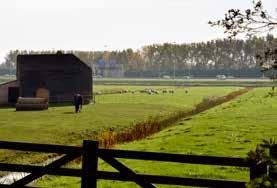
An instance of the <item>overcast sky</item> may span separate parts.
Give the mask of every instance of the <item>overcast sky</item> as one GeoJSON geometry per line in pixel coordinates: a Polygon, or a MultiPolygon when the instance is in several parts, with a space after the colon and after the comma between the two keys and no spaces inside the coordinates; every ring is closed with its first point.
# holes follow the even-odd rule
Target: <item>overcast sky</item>
{"type": "MultiPolygon", "coordinates": [[[[147,44],[170,42],[183,43],[205,41],[223,37],[222,29],[212,28],[206,23],[210,20],[215,20],[219,18],[223,18],[225,11],[231,8],[237,8],[244,9],[252,7],[251,0],[142,0],[0,0],[0,63],[3,62],[4,55],[10,50],[20,49],[33,50],[52,50],[118,50],[128,48],[138,49],[147,44]]],[[[270,14],[277,17],[277,0],[263,0],[264,5],[270,14]]]]}

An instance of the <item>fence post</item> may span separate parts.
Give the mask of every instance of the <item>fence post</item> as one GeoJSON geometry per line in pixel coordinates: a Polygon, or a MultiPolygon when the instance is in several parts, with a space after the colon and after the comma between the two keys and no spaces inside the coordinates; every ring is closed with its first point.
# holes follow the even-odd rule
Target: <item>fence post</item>
{"type": "Polygon", "coordinates": [[[277,186],[277,144],[274,144],[274,145],[270,147],[270,157],[273,163],[270,167],[269,171],[269,175],[270,177],[277,186]]]}
{"type": "Polygon", "coordinates": [[[96,141],[83,140],[83,149],[82,168],[81,187],[82,188],[96,188],[97,186],[97,177],[96,177],[98,161],[98,142],[96,141]]]}
{"type": "Polygon", "coordinates": [[[274,145],[270,147],[270,157],[273,159],[277,159],[277,144],[274,144],[274,145]]]}
{"type": "Polygon", "coordinates": [[[258,165],[257,164],[253,162],[253,163],[250,164],[250,180],[254,180],[254,179],[259,177],[260,176],[264,174],[267,174],[268,172],[268,167],[266,163],[262,163],[258,165]]]}

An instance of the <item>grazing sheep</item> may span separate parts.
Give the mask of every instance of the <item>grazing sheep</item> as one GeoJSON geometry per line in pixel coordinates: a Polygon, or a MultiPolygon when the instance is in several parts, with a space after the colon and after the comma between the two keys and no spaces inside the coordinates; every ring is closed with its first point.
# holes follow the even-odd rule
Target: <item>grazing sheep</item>
{"type": "Polygon", "coordinates": [[[169,90],[169,93],[174,94],[174,90],[169,90]]]}
{"type": "Polygon", "coordinates": [[[135,94],[135,91],[130,92],[133,94],[135,94]]]}
{"type": "Polygon", "coordinates": [[[138,91],[141,93],[145,93],[150,95],[155,94],[159,94],[159,91],[154,89],[149,88],[151,89],[147,88],[145,88],[145,89],[138,91]]]}
{"type": "Polygon", "coordinates": [[[188,90],[185,90],[186,95],[188,92],[188,90]]]}
{"type": "Polygon", "coordinates": [[[140,90],[140,93],[148,93],[149,91],[149,89],[145,88],[147,89],[140,90]]]}
{"type": "Polygon", "coordinates": [[[163,90],[162,93],[167,93],[167,90],[163,90]]]}
{"type": "Polygon", "coordinates": [[[97,95],[101,95],[103,93],[101,91],[97,91],[96,94],[97,95]]]}

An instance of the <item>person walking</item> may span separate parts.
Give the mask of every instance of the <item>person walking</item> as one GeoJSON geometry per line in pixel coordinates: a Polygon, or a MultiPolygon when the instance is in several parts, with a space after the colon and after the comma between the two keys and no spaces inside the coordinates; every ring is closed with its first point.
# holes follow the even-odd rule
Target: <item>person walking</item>
{"type": "Polygon", "coordinates": [[[76,94],[74,97],[74,103],[75,109],[75,113],[81,112],[83,102],[83,98],[81,94],[76,94]]]}

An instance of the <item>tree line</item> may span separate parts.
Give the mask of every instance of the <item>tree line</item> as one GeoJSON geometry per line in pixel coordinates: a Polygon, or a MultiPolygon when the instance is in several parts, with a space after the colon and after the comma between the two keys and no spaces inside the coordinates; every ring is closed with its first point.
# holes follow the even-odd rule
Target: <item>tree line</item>
{"type": "MultiPolygon", "coordinates": [[[[265,37],[251,37],[246,40],[232,39],[218,39],[205,42],[176,44],[174,43],[154,44],[145,46],[138,50],[128,49],[117,51],[65,51],[62,53],[73,53],[85,62],[90,66],[92,65],[97,68],[97,66],[101,60],[107,63],[107,64],[112,61],[123,65],[126,77],[161,77],[165,75],[168,75],[172,77],[180,77],[185,75],[199,77],[213,77],[218,74],[231,75],[237,77],[259,77],[263,74],[260,71],[260,67],[255,58],[256,54],[265,51],[268,47],[277,46],[277,39],[272,35],[268,35],[265,37]]],[[[13,50],[6,55],[4,62],[0,66],[0,74],[14,74],[16,71],[16,58],[18,54],[36,54],[57,53],[57,51],[39,51],[13,50]]]]}

